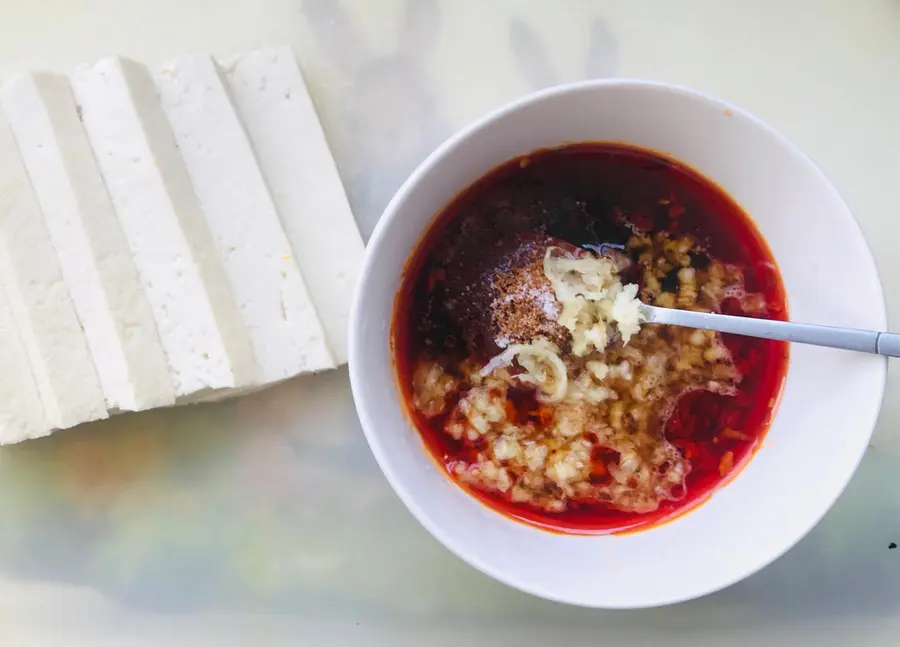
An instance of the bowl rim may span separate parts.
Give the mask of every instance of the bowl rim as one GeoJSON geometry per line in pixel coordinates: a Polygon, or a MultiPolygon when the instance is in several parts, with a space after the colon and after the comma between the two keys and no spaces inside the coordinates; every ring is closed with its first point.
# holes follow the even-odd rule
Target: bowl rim
{"type": "MultiPolygon", "coordinates": [[[[793,155],[805,162],[845,209],[865,245],[866,256],[874,271],[875,288],[878,294],[877,303],[873,304],[881,330],[887,330],[887,316],[883,285],[876,260],[860,223],[836,186],[822,169],[792,140],[748,111],[727,101],[688,86],[638,78],[589,79],[557,85],[524,95],[500,106],[467,124],[452,134],[422,160],[398,189],[383,211],[367,243],[364,263],[356,284],[349,321],[348,363],[351,389],[357,414],[368,444],[381,470],[391,487],[416,520],[449,551],[484,574],[515,589],[542,599],[585,608],[628,609],[661,607],[700,598],[729,587],[757,573],[780,558],[811,532],[834,506],[859,468],[860,463],[870,444],[883,404],[888,367],[887,358],[883,358],[878,377],[878,403],[867,416],[868,438],[836,492],[804,531],[779,551],[753,560],[753,565],[737,577],[669,599],[649,601],[645,604],[597,604],[577,598],[546,591],[518,580],[511,574],[496,569],[489,563],[463,549],[423,512],[419,503],[389,466],[389,460],[375,430],[378,424],[370,414],[362,376],[354,359],[363,351],[358,338],[361,334],[362,315],[360,306],[363,288],[375,270],[377,251],[386,235],[389,225],[415,186],[433,172],[450,152],[496,122],[528,105],[562,95],[603,87],[638,87],[679,94],[701,102],[712,103],[731,114],[739,115],[775,139],[793,155]]],[[[589,541],[597,535],[571,535],[589,541]]],[[[421,230],[423,235],[432,221],[421,230]]]]}

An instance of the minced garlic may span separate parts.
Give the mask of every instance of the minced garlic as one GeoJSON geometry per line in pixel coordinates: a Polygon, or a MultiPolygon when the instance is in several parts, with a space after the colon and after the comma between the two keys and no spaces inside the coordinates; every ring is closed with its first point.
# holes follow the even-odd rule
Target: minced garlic
{"type": "Polygon", "coordinates": [[[594,256],[588,253],[577,256],[559,247],[549,247],[544,256],[544,271],[561,306],[558,322],[568,330],[572,337],[572,353],[578,357],[583,357],[595,351],[604,351],[610,340],[610,332],[614,324],[625,344],[638,332],[642,319],[636,284],[623,285],[620,280],[616,263],[608,258],[594,256]]]}
{"type": "Polygon", "coordinates": [[[541,400],[548,403],[561,401],[566,395],[568,384],[567,368],[560,356],[560,348],[542,337],[527,344],[514,344],[492,359],[481,371],[481,376],[486,376],[498,368],[508,366],[515,362],[526,371],[514,377],[518,380],[535,387],[541,400]]]}

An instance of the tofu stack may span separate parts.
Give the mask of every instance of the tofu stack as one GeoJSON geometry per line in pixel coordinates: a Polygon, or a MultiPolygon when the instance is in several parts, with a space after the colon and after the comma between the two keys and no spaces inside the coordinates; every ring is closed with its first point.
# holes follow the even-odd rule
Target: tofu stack
{"type": "Polygon", "coordinates": [[[243,55],[222,63],[200,54],[173,61],[154,74],[137,62],[114,57],[77,69],[71,76],[26,72],[0,86],[0,262],[0,444],[18,442],[121,412],[220,399],[256,390],[301,374],[324,371],[345,363],[348,308],[365,251],[328,146],[292,51],[285,47],[243,55]]]}

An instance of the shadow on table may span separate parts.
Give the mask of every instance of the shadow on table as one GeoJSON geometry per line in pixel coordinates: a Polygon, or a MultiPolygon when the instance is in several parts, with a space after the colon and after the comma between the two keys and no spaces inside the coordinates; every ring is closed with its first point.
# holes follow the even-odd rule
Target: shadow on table
{"type": "MultiPolygon", "coordinates": [[[[489,2],[469,7],[473,19],[497,23],[491,32],[492,38],[474,41],[444,25],[444,5],[438,0],[405,0],[393,49],[383,52],[370,51],[362,26],[354,24],[341,2],[333,0],[302,0],[301,7],[324,59],[332,65],[329,85],[348,147],[334,149],[346,185],[350,201],[363,234],[368,237],[393,194],[421,161],[458,127],[446,113],[447,92],[464,93],[471,90],[457,79],[435,76],[442,73],[429,67],[429,61],[435,58],[441,39],[450,40],[453,52],[481,52],[486,57],[497,57],[496,41],[509,46],[510,66],[507,72],[518,77],[509,87],[519,89],[502,100],[513,100],[518,95],[575,80],[613,76],[617,67],[618,47],[608,25],[599,15],[590,19],[584,60],[570,69],[560,69],[554,62],[553,50],[565,44],[551,39],[565,38],[565,32],[550,33],[520,17],[508,18],[509,8],[500,11],[489,2]],[[350,172],[351,167],[364,170],[358,173],[350,172]]],[[[575,15],[571,16],[572,30],[580,32],[584,26],[575,15]]],[[[472,79],[480,79],[480,69],[471,69],[472,79]]]]}
{"type": "Polygon", "coordinates": [[[342,125],[354,147],[347,154],[359,159],[367,172],[344,178],[351,203],[363,234],[368,237],[392,195],[414,169],[450,132],[433,81],[426,72],[425,64],[437,43],[441,20],[440,3],[436,0],[407,1],[394,51],[377,54],[367,49],[365,35],[359,32],[339,3],[331,0],[302,0],[303,13],[310,22],[319,47],[344,80],[338,93],[342,125]]]}

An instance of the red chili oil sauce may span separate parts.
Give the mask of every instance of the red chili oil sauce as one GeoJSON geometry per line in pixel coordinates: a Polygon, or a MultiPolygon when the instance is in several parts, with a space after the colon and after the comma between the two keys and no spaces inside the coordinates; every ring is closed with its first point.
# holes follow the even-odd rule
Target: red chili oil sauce
{"type": "MultiPolygon", "coordinates": [[[[444,278],[443,260],[447,249],[462,245],[472,248],[472,258],[484,264],[498,237],[520,234],[546,234],[592,250],[601,245],[623,245],[635,229],[650,234],[664,230],[675,236],[689,235],[702,246],[707,256],[742,268],[746,291],[764,296],[768,318],[787,320],[786,297],[774,257],[750,218],[721,188],[682,163],[652,151],[618,143],[581,143],[533,152],[500,165],[460,193],[437,216],[410,257],[396,300],[391,335],[397,376],[409,415],[433,458],[443,467],[459,460],[473,460],[472,451],[442,432],[445,416],[426,419],[412,407],[412,374],[419,356],[437,352],[462,359],[480,352],[479,361],[487,361],[489,354],[466,347],[462,332],[442,305],[447,296],[435,287],[435,277],[444,278]]],[[[583,534],[617,533],[642,529],[662,523],[702,503],[715,490],[735,476],[761,445],[777,406],[788,365],[788,345],[780,342],[726,335],[722,337],[743,377],[733,397],[698,390],[681,396],[665,427],[665,435],[692,464],[683,500],[662,502],[655,512],[639,514],[622,512],[600,503],[576,506],[556,515],[513,503],[500,494],[488,493],[458,484],[484,503],[510,517],[554,531],[583,534]],[[722,437],[723,429],[741,429],[740,437],[722,437]]],[[[537,408],[530,392],[514,390],[510,397],[515,409],[510,417],[523,419],[537,408]]],[[[722,311],[729,314],[744,314],[737,298],[724,301],[722,311]]]]}

